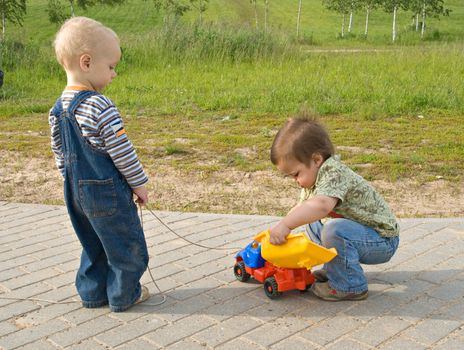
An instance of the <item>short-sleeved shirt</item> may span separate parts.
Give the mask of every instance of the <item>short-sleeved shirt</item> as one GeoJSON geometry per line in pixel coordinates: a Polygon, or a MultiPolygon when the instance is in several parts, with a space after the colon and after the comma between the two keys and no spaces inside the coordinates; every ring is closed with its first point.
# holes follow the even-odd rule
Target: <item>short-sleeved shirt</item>
{"type": "Polygon", "coordinates": [[[337,204],[334,209],[334,212],[346,218],[371,227],[377,231],[383,237],[393,237],[399,235],[399,227],[396,218],[383,198],[366,180],[340,161],[338,155],[327,159],[320,168],[313,188],[302,189],[300,200],[303,201],[318,195],[330,196],[339,199],[337,204]]]}

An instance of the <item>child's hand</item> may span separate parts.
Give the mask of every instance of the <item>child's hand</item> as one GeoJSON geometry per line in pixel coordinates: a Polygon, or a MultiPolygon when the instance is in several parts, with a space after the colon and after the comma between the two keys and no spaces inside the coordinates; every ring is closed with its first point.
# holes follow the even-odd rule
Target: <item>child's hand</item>
{"type": "Polygon", "coordinates": [[[291,229],[286,226],[281,220],[278,224],[270,229],[270,243],[276,245],[284,244],[287,240],[286,238],[287,236],[291,231],[291,229]]]}
{"type": "Polygon", "coordinates": [[[141,186],[134,189],[133,188],[133,193],[138,197],[135,202],[141,205],[144,206],[148,203],[148,192],[145,186],[141,186]]]}

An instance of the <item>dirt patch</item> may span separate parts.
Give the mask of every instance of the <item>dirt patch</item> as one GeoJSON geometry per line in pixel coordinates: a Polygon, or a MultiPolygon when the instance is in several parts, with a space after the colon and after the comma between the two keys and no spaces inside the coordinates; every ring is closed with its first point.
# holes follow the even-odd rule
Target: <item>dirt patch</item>
{"type": "Polygon", "coordinates": [[[257,155],[257,151],[255,147],[249,148],[250,147],[247,147],[243,148],[239,148],[235,149],[235,152],[246,158],[251,159],[255,158],[257,155]]]}
{"type": "Polygon", "coordinates": [[[352,146],[338,146],[336,147],[337,151],[343,151],[356,154],[371,154],[375,152],[375,150],[367,148],[358,147],[352,146]]]}
{"type": "Polygon", "coordinates": [[[395,214],[400,217],[460,217],[464,216],[464,202],[463,183],[451,183],[443,179],[439,179],[433,182],[421,183],[411,180],[404,180],[393,183],[389,183],[384,181],[374,181],[373,184],[386,198],[395,214]]]}
{"type": "Polygon", "coordinates": [[[0,199],[15,202],[40,203],[63,203],[62,179],[61,176],[56,168],[53,160],[48,158],[44,159],[31,157],[25,157],[18,153],[0,151],[0,176],[1,180],[0,187],[0,199]]]}
{"type": "MultiPolygon", "coordinates": [[[[176,211],[189,211],[219,213],[232,213],[274,215],[282,215],[297,201],[299,190],[293,181],[283,177],[275,171],[267,170],[252,173],[225,169],[211,173],[198,171],[184,172],[168,166],[158,166],[157,168],[145,166],[150,178],[149,190],[151,207],[161,210],[176,211]]],[[[13,202],[63,204],[62,179],[51,157],[44,159],[23,157],[12,152],[0,151],[0,179],[0,199],[13,202]]],[[[377,180],[372,183],[385,197],[398,217],[441,217],[464,216],[464,196],[462,183],[451,183],[443,179],[423,184],[408,179],[391,183],[377,180]]]]}

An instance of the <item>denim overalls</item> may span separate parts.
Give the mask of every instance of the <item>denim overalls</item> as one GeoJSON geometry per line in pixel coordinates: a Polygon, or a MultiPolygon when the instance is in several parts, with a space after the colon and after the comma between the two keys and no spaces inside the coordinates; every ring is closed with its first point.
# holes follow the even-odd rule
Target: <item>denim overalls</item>
{"type": "Polygon", "coordinates": [[[64,193],[65,201],[72,224],[83,248],[80,265],[76,278],[76,286],[84,307],[93,308],[109,304],[111,310],[116,312],[123,311],[132,305],[139,297],[141,293],[140,279],[148,264],[148,253],[144,235],[137,212],[137,208],[132,198],[132,191],[127,182],[117,169],[108,154],[90,145],[82,135],[75,117],[75,110],[84,100],[99,93],[93,91],[80,91],[74,97],[67,110],[63,110],[61,99],[57,101],[52,112],[58,119],[64,159],[64,193]]]}

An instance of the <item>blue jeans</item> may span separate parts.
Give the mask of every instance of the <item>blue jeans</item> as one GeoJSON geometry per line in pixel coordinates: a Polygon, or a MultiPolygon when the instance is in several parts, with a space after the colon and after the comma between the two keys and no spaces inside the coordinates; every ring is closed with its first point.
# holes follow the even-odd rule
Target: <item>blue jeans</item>
{"type": "Polygon", "coordinates": [[[76,287],[84,307],[93,308],[109,304],[112,311],[119,312],[125,310],[135,303],[141,294],[140,279],[148,265],[148,252],[142,227],[137,212],[137,208],[132,198],[132,191],[127,182],[117,169],[108,154],[91,146],[82,136],[74,115],[75,110],[82,101],[96,92],[84,91],[77,93],[67,110],[63,110],[60,99],[54,107],[54,115],[58,116],[65,164],[65,174],[64,189],[65,201],[74,230],[83,248],[81,256],[80,266],[76,278],[76,287]]]}
{"type": "Polygon", "coordinates": [[[360,293],[368,290],[368,286],[367,279],[360,264],[378,264],[388,262],[397,250],[399,242],[399,237],[386,238],[382,237],[372,228],[350,220],[337,218],[329,220],[324,226],[318,221],[306,226],[306,232],[312,241],[327,248],[335,247],[338,255],[331,261],[324,265],[330,285],[334,289],[341,292],[360,293]]]}

